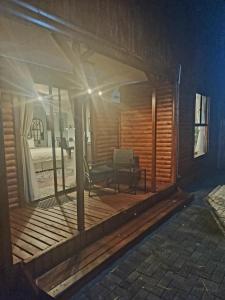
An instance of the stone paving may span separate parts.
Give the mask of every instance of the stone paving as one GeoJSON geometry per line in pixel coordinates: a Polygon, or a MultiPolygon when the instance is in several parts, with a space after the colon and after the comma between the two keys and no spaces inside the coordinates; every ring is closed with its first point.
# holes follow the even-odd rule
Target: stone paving
{"type": "Polygon", "coordinates": [[[185,208],[165,223],[157,230],[148,236],[124,255],[111,266],[96,278],[81,289],[79,293],[73,296],[70,300],[101,299],[113,300],[122,299],[135,299],[164,300],[177,299],[192,300],[200,299],[202,300],[225,299],[225,238],[209,208],[203,201],[203,193],[201,197],[193,201],[191,205],[185,208]]]}
{"type": "Polygon", "coordinates": [[[225,231],[225,185],[218,185],[208,196],[208,201],[211,206],[214,210],[214,211],[218,218],[220,222],[220,223],[224,228],[225,231]]]}

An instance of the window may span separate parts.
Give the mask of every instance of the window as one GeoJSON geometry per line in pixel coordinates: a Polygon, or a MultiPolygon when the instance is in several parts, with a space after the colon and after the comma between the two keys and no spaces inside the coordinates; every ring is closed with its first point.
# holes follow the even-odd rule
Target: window
{"type": "Polygon", "coordinates": [[[205,96],[200,94],[196,94],[195,107],[195,128],[194,132],[195,136],[194,145],[194,156],[195,158],[203,155],[207,153],[208,149],[208,114],[209,98],[205,96]]]}

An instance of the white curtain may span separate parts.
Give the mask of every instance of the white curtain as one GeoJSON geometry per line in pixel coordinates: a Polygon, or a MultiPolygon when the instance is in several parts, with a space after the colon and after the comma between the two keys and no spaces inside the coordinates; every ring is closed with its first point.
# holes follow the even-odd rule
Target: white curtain
{"type": "Polygon", "coordinates": [[[75,130],[74,113],[74,108],[71,98],[68,99],[69,106],[71,110],[72,120],[71,119],[72,123],[72,128],[68,132],[68,136],[73,138],[74,141],[73,146],[74,144],[74,149],[72,155],[73,161],[74,177],[74,183],[76,187],[76,148],[75,141],[76,143],[75,138],[75,130]]]}
{"type": "Polygon", "coordinates": [[[29,202],[34,201],[37,195],[37,185],[34,167],[27,139],[33,117],[33,107],[32,103],[27,100],[22,100],[20,103],[20,129],[21,145],[22,161],[24,188],[24,194],[26,202],[29,202]]]}
{"type": "Polygon", "coordinates": [[[197,136],[197,141],[195,149],[195,154],[196,152],[198,156],[202,155],[206,153],[206,138],[205,127],[200,127],[199,129],[198,138],[197,136]]]}

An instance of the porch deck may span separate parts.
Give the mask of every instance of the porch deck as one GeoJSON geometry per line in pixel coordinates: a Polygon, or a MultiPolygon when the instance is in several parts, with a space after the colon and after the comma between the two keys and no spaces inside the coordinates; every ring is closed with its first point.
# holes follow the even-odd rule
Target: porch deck
{"type": "MultiPolygon", "coordinates": [[[[11,234],[13,250],[13,261],[16,263],[21,260],[25,261],[39,254],[50,247],[79,233],[77,230],[77,213],[76,202],[72,200],[49,208],[35,207],[29,206],[21,208],[15,208],[10,211],[11,227],[11,234]]],[[[150,193],[133,195],[125,193],[88,197],[88,193],[85,193],[85,229],[87,230],[111,218],[118,213],[127,209],[148,198],[153,194],[150,193]]]]}

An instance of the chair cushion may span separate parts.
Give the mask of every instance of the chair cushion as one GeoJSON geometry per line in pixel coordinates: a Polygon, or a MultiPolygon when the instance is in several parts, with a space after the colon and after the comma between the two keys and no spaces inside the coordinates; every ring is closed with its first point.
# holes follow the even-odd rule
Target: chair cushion
{"type": "Polygon", "coordinates": [[[112,173],[113,172],[113,168],[110,167],[106,165],[101,165],[103,166],[99,166],[94,168],[90,171],[92,173],[90,174],[96,175],[105,173],[104,174],[112,173]]]}

